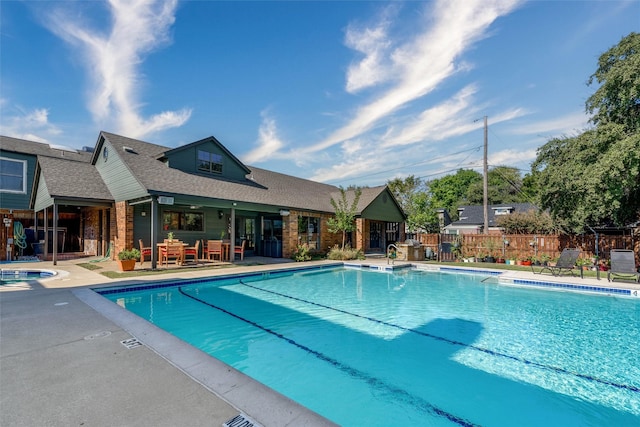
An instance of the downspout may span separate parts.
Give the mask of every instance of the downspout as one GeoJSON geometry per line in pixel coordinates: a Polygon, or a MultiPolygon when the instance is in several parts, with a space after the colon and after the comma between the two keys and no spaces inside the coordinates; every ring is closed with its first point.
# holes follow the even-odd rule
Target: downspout
{"type": "Polygon", "coordinates": [[[150,204],[151,205],[150,212],[151,243],[151,267],[153,271],[157,268],[157,254],[158,232],[158,228],[157,224],[158,220],[158,209],[157,196],[152,196],[150,204]]]}

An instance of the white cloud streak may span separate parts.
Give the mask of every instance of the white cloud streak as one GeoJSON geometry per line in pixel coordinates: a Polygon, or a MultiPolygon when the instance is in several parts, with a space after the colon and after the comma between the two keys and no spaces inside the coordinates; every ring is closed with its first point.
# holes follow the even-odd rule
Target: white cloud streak
{"type": "Polygon", "coordinates": [[[61,134],[61,130],[56,126],[49,122],[49,111],[43,108],[25,111],[18,106],[19,114],[6,117],[5,122],[2,127],[2,132],[4,135],[27,140],[45,143],[50,142],[49,138],[54,138],[61,134]]]}
{"type": "Polygon", "coordinates": [[[381,20],[372,27],[360,28],[353,24],[348,26],[345,37],[345,45],[350,48],[362,53],[364,57],[361,61],[352,63],[347,70],[346,92],[354,93],[366,88],[383,82],[389,79],[392,75],[390,67],[383,65],[385,58],[391,46],[391,42],[388,37],[388,32],[390,24],[390,18],[395,8],[391,7],[386,7],[383,12],[381,20]]]}
{"type": "MultiPolygon", "coordinates": [[[[364,60],[370,59],[364,71],[360,71],[360,83],[351,83],[347,87],[365,87],[377,82],[386,81],[391,69],[396,77],[397,83],[367,104],[358,108],[353,118],[322,141],[293,154],[311,153],[326,149],[336,144],[355,138],[372,129],[383,119],[415,100],[422,97],[437,88],[441,83],[461,69],[466,68],[466,64],[456,64],[456,59],[472,45],[484,37],[490,25],[499,17],[510,12],[520,3],[516,0],[462,1],[441,0],[434,4],[433,12],[425,14],[424,31],[408,42],[392,51],[387,61],[383,61],[377,56],[380,52],[370,48],[372,40],[384,39],[386,23],[377,24],[370,30],[362,30],[358,33],[348,31],[348,46],[358,46],[369,55],[364,60]],[[361,40],[356,39],[359,33],[361,40]]],[[[350,74],[351,82],[356,80],[350,74]]]]}
{"type": "Polygon", "coordinates": [[[180,126],[188,120],[192,110],[166,111],[144,119],[140,113],[139,91],[138,87],[142,80],[140,69],[144,56],[170,42],[170,29],[174,22],[177,0],[160,1],[156,0],[110,0],[108,4],[112,15],[112,26],[108,34],[100,35],[95,26],[78,22],[77,18],[58,10],[46,20],[46,24],[52,32],[73,46],[81,48],[83,52],[83,59],[91,77],[92,85],[88,90],[88,107],[95,121],[102,127],[114,126],[116,131],[132,137],[142,137],[166,129],[180,126]]]}
{"type": "Polygon", "coordinates": [[[540,121],[517,127],[511,132],[518,135],[538,135],[550,138],[555,136],[570,135],[576,134],[587,128],[589,117],[583,112],[576,112],[561,117],[540,121]]]}
{"type": "Polygon", "coordinates": [[[243,161],[249,163],[264,161],[277,156],[277,154],[284,144],[277,134],[277,126],[274,118],[271,117],[267,111],[261,111],[262,121],[259,129],[258,142],[257,140],[258,147],[253,150],[249,153],[243,156],[243,161]]]}

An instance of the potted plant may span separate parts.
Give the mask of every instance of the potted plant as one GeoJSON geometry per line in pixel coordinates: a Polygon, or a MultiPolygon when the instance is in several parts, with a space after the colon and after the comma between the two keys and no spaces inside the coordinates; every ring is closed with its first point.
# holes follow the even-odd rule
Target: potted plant
{"type": "Polygon", "coordinates": [[[485,249],[486,247],[487,253],[485,257],[485,262],[492,262],[490,263],[496,262],[495,254],[498,248],[498,241],[492,238],[486,240],[484,244],[485,249]]]}
{"type": "Polygon", "coordinates": [[[140,258],[140,252],[137,248],[133,248],[129,250],[125,248],[118,253],[118,260],[119,266],[121,271],[130,271],[134,270],[136,261],[140,258]]]}
{"type": "Polygon", "coordinates": [[[167,233],[167,239],[170,243],[171,242],[174,240],[174,233],[170,231],[170,232],[167,233]]]}
{"type": "Polygon", "coordinates": [[[451,244],[451,251],[455,257],[458,261],[461,259],[463,250],[462,243],[462,238],[458,235],[453,242],[451,244]]]}

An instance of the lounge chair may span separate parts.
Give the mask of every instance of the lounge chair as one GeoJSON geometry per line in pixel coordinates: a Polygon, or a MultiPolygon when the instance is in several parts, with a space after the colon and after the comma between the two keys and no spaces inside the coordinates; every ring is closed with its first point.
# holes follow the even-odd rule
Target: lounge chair
{"type": "Polygon", "coordinates": [[[533,264],[531,267],[533,274],[541,274],[545,271],[549,271],[549,273],[555,276],[559,276],[566,273],[574,274],[577,260],[580,254],[581,250],[577,248],[564,248],[555,266],[543,266],[539,271],[535,271],[533,264]]]}
{"type": "Polygon", "coordinates": [[[636,267],[634,252],[632,250],[612,249],[610,254],[611,262],[610,269],[607,274],[608,281],[613,281],[616,277],[628,280],[635,280],[635,282],[640,282],[640,273],[636,267]]]}

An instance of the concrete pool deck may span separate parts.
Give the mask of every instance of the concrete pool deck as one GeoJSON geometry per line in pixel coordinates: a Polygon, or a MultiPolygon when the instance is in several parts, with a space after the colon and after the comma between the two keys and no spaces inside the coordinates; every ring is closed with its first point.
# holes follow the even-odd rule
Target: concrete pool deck
{"type": "MultiPolygon", "coordinates": [[[[291,263],[238,266],[217,270],[191,269],[167,274],[118,279],[108,279],[97,271],[118,270],[114,261],[100,262],[101,270],[91,271],[77,265],[88,260],[60,261],[56,267],[50,262],[3,264],[2,268],[47,269],[61,272],[57,277],[33,282],[0,286],[0,426],[69,425],[111,426],[116,425],[139,426],[220,426],[241,412],[264,426],[324,426],[332,423],[243,375],[98,296],[90,288],[238,273],[330,263],[326,261],[300,264],[291,263]]],[[[526,271],[508,271],[504,276],[525,280],[566,283],[612,288],[640,289],[640,285],[627,282],[607,282],[605,274],[602,280],[534,275],[526,271]]],[[[371,258],[362,264],[385,267],[386,259],[371,258]]]]}

